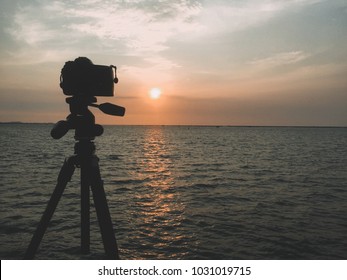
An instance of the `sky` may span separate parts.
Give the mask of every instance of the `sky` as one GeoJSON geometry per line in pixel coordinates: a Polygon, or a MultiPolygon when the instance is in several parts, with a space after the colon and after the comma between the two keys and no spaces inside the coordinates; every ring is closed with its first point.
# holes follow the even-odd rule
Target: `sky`
{"type": "Polygon", "coordinates": [[[81,56],[90,58],[95,65],[117,65],[119,82],[115,87],[115,97],[98,97],[98,103],[109,102],[126,107],[126,115],[122,117],[107,116],[95,108],[90,109],[95,115],[98,123],[122,125],[270,125],[321,126],[347,126],[347,1],[343,0],[124,0],[83,0],[69,1],[35,0],[0,0],[0,121],[53,122],[66,118],[69,113],[64,94],[59,86],[60,71],[65,62],[81,56]],[[159,98],[154,99],[148,94],[152,88],[160,88],[161,94],[159,98]]]}

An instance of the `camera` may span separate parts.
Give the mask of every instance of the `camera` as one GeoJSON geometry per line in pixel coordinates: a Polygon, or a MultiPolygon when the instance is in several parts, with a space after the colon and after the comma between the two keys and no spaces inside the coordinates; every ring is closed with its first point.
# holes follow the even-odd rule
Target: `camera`
{"type": "Polygon", "coordinates": [[[60,86],[62,89],[64,94],[70,96],[114,96],[114,83],[118,83],[118,79],[116,73],[116,67],[112,65],[108,66],[100,65],[94,65],[91,60],[85,57],[79,57],[72,61],[67,61],[61,71],[60,80],[60,86]]]}

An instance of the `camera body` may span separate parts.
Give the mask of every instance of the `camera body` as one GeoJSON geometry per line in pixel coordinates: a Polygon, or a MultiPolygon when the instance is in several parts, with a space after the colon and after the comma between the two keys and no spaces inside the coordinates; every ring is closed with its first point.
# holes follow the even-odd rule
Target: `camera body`
{"type": "Polygon", "coordinates": [[[64,94],[70,96],[114,96],[114,83],[117,83],[118,81],[116,74],[116,67],[112,65],[110,66],[98,65],[94,65],[91,60],[85,57],[80,57],[72,61],[67,61],[61,71],[60,82],[60,86],[62,89],[64,94]]]}

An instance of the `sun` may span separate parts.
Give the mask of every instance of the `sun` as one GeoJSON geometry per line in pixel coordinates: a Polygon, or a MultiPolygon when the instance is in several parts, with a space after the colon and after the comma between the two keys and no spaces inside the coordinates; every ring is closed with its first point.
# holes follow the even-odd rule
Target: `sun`
{"type": "Polygon", "coordinates": [[[159,88],[151,88],[149,92],[149,95],[151,99],[158,99],[161,95],[161,89],[159,88]]]}

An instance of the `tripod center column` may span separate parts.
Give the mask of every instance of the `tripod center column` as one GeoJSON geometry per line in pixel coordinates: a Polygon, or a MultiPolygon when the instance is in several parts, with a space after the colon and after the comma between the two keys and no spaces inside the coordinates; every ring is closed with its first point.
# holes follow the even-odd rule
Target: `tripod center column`
{"type": "Polygon", "coordinates": [[[79,141],[75,143],[75,153],[77,156],[77,163],[80,168],[81,172],[81,253],[85,254],[89,254],[90,250],[90,195],[91,179],[92,161],[95,151],[95,145],[93,141],[92,143],[93,138],[80,139],[76,138],[79,141]]]}
{"type": "Polygon", "coordinates": [[[94,142],[91,141],[91,139],[78,139],[78,142],[75,143],[75,154],[81,158],[87,158],[92,156],[95,152],[95,146],[94,142]]]}

